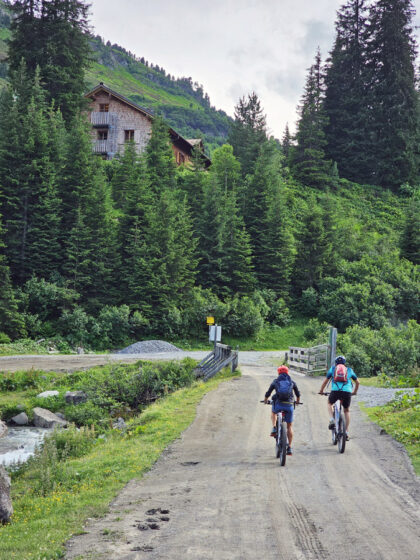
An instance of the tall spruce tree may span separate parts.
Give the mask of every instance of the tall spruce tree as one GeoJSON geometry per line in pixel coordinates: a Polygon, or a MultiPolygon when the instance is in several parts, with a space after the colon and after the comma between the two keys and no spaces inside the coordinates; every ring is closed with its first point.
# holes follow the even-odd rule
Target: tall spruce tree
{"type": "Polygon", "coordinates": [[[33,80],[26,80],[21,68],[19,80],[15,80],[15,90],[4,93],[0,117],[0,181],[2,192],[2,210],[5,217],[5,228],[7,235],[7,254],[11,268],[13,278],[20,283],[25,282],[31,275],[47,278],[59,267],[60,258],[59,233],[61,210],[57,187],[57,146],[53,146],[57,131],[60,127],[60,118],[48,108],[37,72],[33,80]]]}
{"type": "Polygon", "coordinates": [[[13,75],[19,67],[21,60],[24,60],[30,76],[34,75],[36,68],[39,67],[43,84],[47,92],[47,102],[53,102],[60,109],[66,122],[71,122],[83,105],[83,94],[85,90],[84,73],[90,62],[89,30],[88,17],[89,6],[85,1],[77,0],[15,0],[11,6],[14,16],[11,25],[12,36],[9,42],[9,67],[13,75]]]}
{"type": "Polygon", "coordinates": [[[367,101],[372,69],[368,60],[367,50],[370,30],[367,18],[367,0],[347,0],[337,13],[335,42],[327,63],[325,82],[326,86],[324,108],[327,119],[325,126],[327,156],[336,162],[341,176],[357,182],[371,182],[371,171],[374,164],[369,126],[370,120],[369,102],[367,101]]]}
{"type": "Polygon", "coordinates": [[[304,184],[316,187],[328,186],[331,181],[329,176],[331,163],[326,160],[325,153],[326,139],[324,131],[327,121],[323,105],[324,85],[320,52],[318,48],[314,63],[309,69],[304,92],[299,109],[299,118],[296,136],[297,145],[293,149],[291,153],[291,168],[294,176],[304,184]]]}
{"type": "Polygon", "coordinates": [[[3,231],[0,215],[0,333],[4,333],[13,338],[18,338],[26,335],[24,321],[18,311],[18,307],[14,295],[10,276],[10,272],[4,252],[5,245],[3,239],[3,231]]]}
{"type": "Polygon", "coordinates": [[[281,297],[286,301],[290,300],[291,281],[296,252],[296,247],[289,210],[286,201],[284,180],[279,173],[276,178],[269,184],[266,196],[266,214],[262,223],[262,240],[264,249],[259,261],[258,276],[261,285],[274,291],[277,297],[281,297]]]}
{"type": "Polygon", "coordinates": [[[242,175],[253,174],[255,163],[259,154],[260,148],[267,139],[266,120],[260,101],[256,93],[253,92],[246,97],[241,98],[235,108],[235,118],[230,130],[228,137],[228,143],[233,146],[234,154],[241,165],[242,175]]]}
{"type": "Polygon", "coordinates": [[[370,124],[376,165],[373,180],[375,184],[397,189],[405,182],[416,182],[419,177],[418,145],[419,141],[419,109],[418,98],[415,86],[415,72],[416,46],[412,21],[414,12],[412,0],[379,0],[371,6],[370,16],[374,33],[369,46],[370,57],[375,70],[375,76],[371,88],[372,115],[370,124]]]}
{"type": "Polygon", "coordinates": [[[420,265],[420,201],[414,198],[409,202],[407,210],[404,227],[401,237],[400,243],[401,251],[401,255],[417,265],[420,265]]]}
{"type": "Polygon", "coordinates": [[[233,154],[232,146],[224,145],[213,153],[213,163],[203,191],[203,206],[199,223],[199,253],[200,257],[198,282],[205,288],[210,288],[221,297],[235,293],[250,293],[255,285],[255,277],[253,272],[252,255],[249,236],[245,228],[244,222],[237,203],[237,191],[240,180],[240,166],[233,154]]]}
{"type": "Polygon", "coordinates": [[[176,166],[173,152],[169,142],[168,128],[162,119],[157,118],[153,121],[151,138],[148,144],[145,155],[146,169],[146,179],[151,198],[147,205],[146,228],[143,239],[141,229],[142,225],[140,219],[134,220],[130,238],[136,243],[137,277],[133,276],[131,282],[141,288],[139,281],[143,281],[143,290],[137,292],[141,298],[139,308],[147,314],[152,321],[158,321],[159,316],[172,307],[180,306],[194,283],[196,272],[196,243],[193,237],[191,217],[185,194],[176,186],[176,166]]]}
{"type": "Polygon", "coordinates": [[[324,228],[322,209],[314,201],[309,204],[305,214],[302,218],[297,238],[297,254],[293,277],[293,289],[296,296],[300,297],[303,291],[309,288],[318,289],[320,281],[324,274],[330,253],[330,244],[324,228]]]}

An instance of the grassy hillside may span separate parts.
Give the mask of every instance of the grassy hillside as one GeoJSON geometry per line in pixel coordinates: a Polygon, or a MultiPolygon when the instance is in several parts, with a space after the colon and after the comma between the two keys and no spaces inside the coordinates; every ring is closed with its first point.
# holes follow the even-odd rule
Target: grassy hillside
{"type": "MultiPolygon", "coordinates": [[[[214,148],[224,143],[228,133],[230,119],[223,111],[219,111],[210,105],[210,101],[200,85],[187,78],[175,79],[158,66],[137,58],[120,46],[106,43],[99,37],[92,37],[91,43],[93,52],[92,64],[86,75],[87,88],[91,89],[101,82],[154,113],[163,115],[170,125],[186,138],[204,138],[206,151],[210,154],[214,148]]],[[[9,13],[3,2],[0,0],[0,89],[6,82],[7,66],[4,61],[7,55],[7,46],[6,41],[10,36],[10,18],[9,13]]]]}
{"type": "Polygon", "coordinates": [[[9,14],[7,10],[4,6],[3,2],[0,2],[0,88],[5,84],[5,80],[7,72],[7,66],[4,61],[7,55],[7,49],[6,40],[10,35],[9,29],[8,29],[10,22],[9,14]]]}

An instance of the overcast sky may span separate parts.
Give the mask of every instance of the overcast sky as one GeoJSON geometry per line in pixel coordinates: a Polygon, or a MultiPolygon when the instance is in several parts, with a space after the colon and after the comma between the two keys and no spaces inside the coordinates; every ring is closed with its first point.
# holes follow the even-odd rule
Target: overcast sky
{"type": "Polygon", "coordinates": [[[91,20],[95,33],[147,60],[164,68],[166,72],[177,77],[189,76],[203,86],[214,106],[233,116],[235,105],[240,97],[254,91],[258,94],[265,112],[269,129],[274,136],[281,138],[286,122],[293,131],[297,117],[296,108],[303,91],[307,69],[313,62],[318,45],[324,60],[334,41],[336,12],[343,4],[342,0],[91,0],[91,20]]]}

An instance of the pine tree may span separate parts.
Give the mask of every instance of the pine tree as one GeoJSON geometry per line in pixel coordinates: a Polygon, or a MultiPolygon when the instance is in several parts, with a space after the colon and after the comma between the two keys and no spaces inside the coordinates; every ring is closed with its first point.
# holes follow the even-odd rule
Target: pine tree
{"type": "Polygon", "coordinates": [[[282,144],[281,144],[284,157],[286,158],[287,162],[289,158],[292,145],[292,136],[290,133],[288,123],[286,123],[286,124],[282,140],[282,144]]]}
{"type": "Polygon", "coordinates": [[[238,163],[234,157],[232,147],[227,144],[216,150],[213,155],[213,163],[203,191],[203,205],[198,227],[199,233],[199,253],[200,257],[198,282],[204,287],[212,289],[216,293],[222,296],[230,295],[236,292],[245,293],[250,293],[255,285],[255,279],[252,262],[252,253],[249,236],[246,230],[242,215],[239,210],[236,193],[240,179],[238,163]]]}
{"type": "Polygon", "coordinates": [[[56,130],[60,127],[58,116],[47,106],[37,73],[33,82],[20,79],[22,90],[17,89],[4,94],[4,104],[0,117],[0,181],[3,193],[2,210],[5,217],[5,227],[7,234],[7,254],[11,267],[13,278],[22,283],[34,274],[46,278],[56,270],[60,261],[58,236],[60,224],[60,202],[57,191],[57,153],[59,149],[53,145],[56,130]]]}
{"type": "Polygon", "coordinates": [[[30,76],[34,76],[36,68],[40,68],[42,82],[48,94],[47,99],[48,103],[54,102],[61,111],[66,123],[70,123],[80,110],[84,103],[83,94],[85,90],[84,73],[90,62],[89,30],[88,15],[89,7],[85,1],[73,0],[15,0],[11,6],[15,15],[11,25],[12,38],[9,42],[9,62],[11,73],[16,72],[23,58],[30,76]]]}
{"type": "Polygon", "coordinates": [[[420,201],[417,199],[412,199],[409,203],[407,210],[405,223],[403,232],[402,232],[400,244],[401,248],[401,255],[411,261],[416,265],[420,265],[420,201]]]}
{"type": "Polygon", "coordinates": [[[0,216],[0,333],[5,333],[13,338],[17,338],[22,337],[26,334],[24,322],[20,314],[19,315],[17,304],[14,297],[10,276],[10,272],[4,252],[5,245],[3,239],[3,231],[0,216]]]}
{"type": "Polygon", "coordinates": [[[192,235],[191,220],[184,193],[178,190],[166,188],[156,197],[148,218],[149,223],[145,238],[144,249],[144,256],[139,255],[146,267],[142,266],[147,273],[144,284],[143,303],[146,313],[148,309],[152,311],[152,319],[158,320],[159,316],[173,306],[177,307],[184,303],[184,301],[194,284],[196,272],[196,258],[195,254],[196,244],[192,235]]]}
{"type": "Polygon", "coordinates": [[[306,288],[312,288],[317,289],[326,269],[326,265],[330,251],[330,245],[324,229],[322,209],[313,202],[309,204],[305,214],[302,218],[300,230],[297,239],[297,254],[293,278],[293,288],[295,295],[299,297],[306,288]]]}
{"type": "Polygon", "coordinates": [[[268,195],[269,191],[273,185],[277,185],[282,180],[284,172],[283,165],[284,159],[279,149],[277,142],[270,140],[262,145],[259,156],[255,165],[255,171],[253,175],[248,177],[239,190],[239,196],[240,208],[244,218],[246,228],[250,236],[252,251],[254,259],[255,269],[258,279],[265,265],[265,252],[264,225],[268,210],[269,199],[268,195]]]}
{"type": "Polygon", "coordinates": [[[234,154],[241,166],[243,176],[253,173],[255,164],[261,147],[267,139],[266,124],[266,118],[257,95],[254,91],[246,97],[242,97],[235,108],[235,119],[231,126],[227,142],[233,146],[234,154]]]}
{"type": "Polygon", "coordinates": [[[304,93],[299,110],[299,118],[296,138],[297,144],[293,149],[291,155],[291,166],[294,176],[306,185],[318,187],[327,186],[330,182],[329,172],[331,165],[325,158],[325,151],[326,141],[324,129],[327,121],[323,106],[323,79],[320,53],[318,49],[314,63],[309,70],[304,93]]]}
{"type": "Polygon", "coordinates": [[[174,189],[176,184],[175,177],[175,161],[174,154],[171,147],[168,127],[162,118],[157,117],[153,120],[152,127],[152,134],[146,148],[146,161],[149,177],[149,184],[153,192],[157,193],[167,188],[174,189]]]}
{"type": "Polygon", "coordinates": [[[287,302],[290,298],[291,281],[296,252],[296,245],[293,233],[289,210],[286,201],[284,180],[279,173],[269,185],[266,194],[266,214],[261,224],[263,252],[260,257],[258,272],[258,276],[261,285],[274,291],[277,297],[281,297],[287,302]]]}
{"type": "Polygon", "coordinates": [[[418,143],[419,139],[419,111],[418,98],[415,86],[415,71],[416,47],[412,20],[414,12],[412,0],[379,0],[371,6],[370,16],[374,33],[369,49],[370,58],[375,69],[375,77],[370,98],[372,105],[371,132],[376,162],[373,183],[397,189],[405,182],[416,182],[419,177],[418,143]]]}
{"type": "Polygon", "coordinates": [[[121,168],[113,177],[113,187],[115,187],[114,180],[117,176],[118,184],[118,193],[125,192],[122,204],[122,213],[119,220],[118,242],[121,261],[119,268],[120,272],[120,283],[121,303],[127,303],[134,309],[150,313],[151,309],[143,302],[144,289],[149,273],[148,263],[146,259],[146,235],[155,197],[149,187],[148,178],[144,158],[134,157],[130,149],[125,158],[119,162],[114,163],[121,168]]]}
{"type": "Polygon", "coordinates": [[[325,97],[324,108],[327,119],[325,130],[327,142],[326,155],[337,163],[340,175],[348,179],[359,182],[370,182],[373,158],[369,127],[370,112],[367,98],[371,79],[370,74],[371,70],[367,56],[367,48],[370,31],[367,21],[367,9],[366,0],[348,0],[337,13],[335,44],[327,62],[325,81],[325,97]]]}

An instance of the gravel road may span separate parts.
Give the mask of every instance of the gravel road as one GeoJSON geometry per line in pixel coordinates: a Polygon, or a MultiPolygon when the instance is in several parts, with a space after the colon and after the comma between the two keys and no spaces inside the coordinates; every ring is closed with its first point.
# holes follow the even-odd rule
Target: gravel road
{"type": "Polygon", "coordinates": [[[242,364],[243,377],[222,384],[218,390],[206,395],[199,407],[196,419],[177,441],[168,448],[148,474],[142,480],[132,480],[110,506],[109,513],[102,519],[89,521],[85,534],[73,538],[67,545],[67,559],[154,560],[331,560],[337,557],[347,560],[412,560],[420,547],[419,481],[402,446],[397,443],[364,418],[356,403],[352,404],[351,439],[343,456],[331,444],[325,398],[317,395],[321,380],[295,376],[305,404],[296,411],[294,454],[282,468],[275,456],[270,431],[269,408],[259,403],[273,376],[273,367],[242,364]]]}
{"type": "MultiPolygon", "coordinates": [[[[59,355],[55,354],[47,355],[28,355],[6,356],[0,357],[0,371],[12,371],[25,370],[33,368],[48,371],[68,372],[83,369],[114,362],[131,363],[140,360],[178,360],[188,357],[198,360],[202,360],[211,350],[206,351],[185,351],[163,352],[154,352],[131,354],[92,354],[70,355],[59,355]]],[[[270,365],[284,358],[285,351],[261,352],[241,351],[239,354],[239,365],[270,365]]]]}

